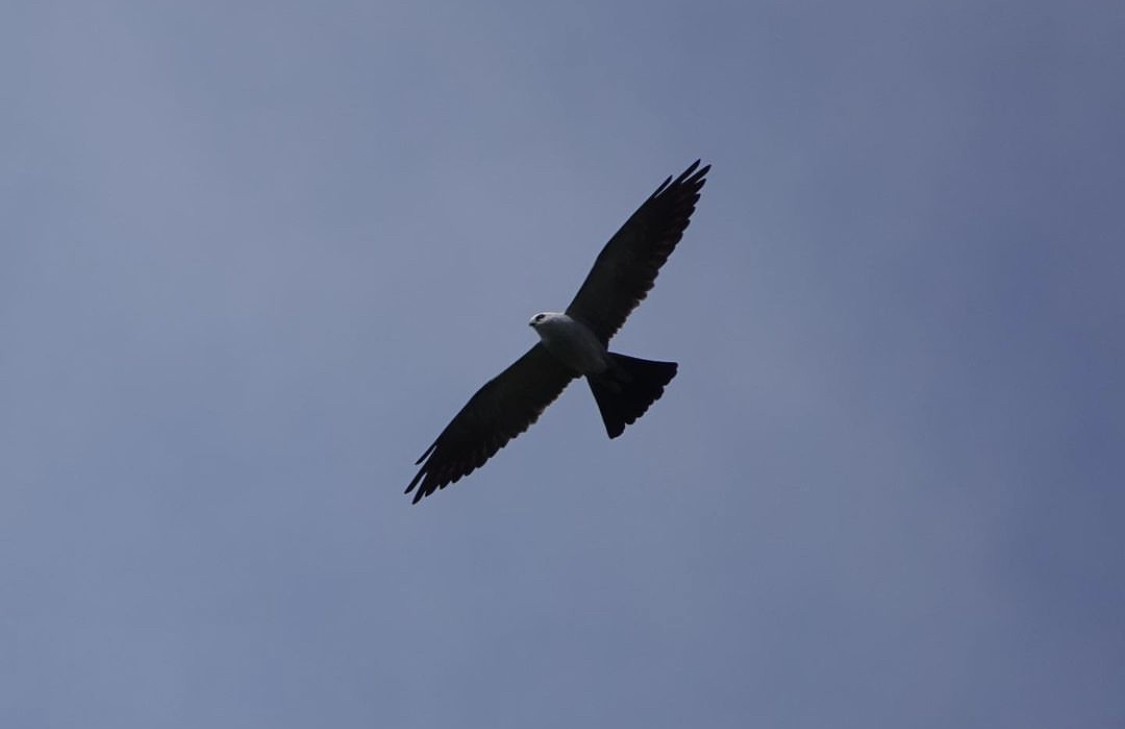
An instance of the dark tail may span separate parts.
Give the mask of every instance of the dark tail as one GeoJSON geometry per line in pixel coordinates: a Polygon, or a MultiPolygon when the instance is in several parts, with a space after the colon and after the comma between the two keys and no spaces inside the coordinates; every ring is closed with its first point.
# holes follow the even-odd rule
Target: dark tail
{"type": "Polygon", "coordinates": [[[661,397],[665,387],[676,375],[678,364],[671,362],[663,362],[644,360],[610,352],[611,367],[603,373],[591,376],[587,379],[604,421],[608,435],[612,439],[622,434],[626,425],[633,423],[645,413],[652,403],[661,397]]]}

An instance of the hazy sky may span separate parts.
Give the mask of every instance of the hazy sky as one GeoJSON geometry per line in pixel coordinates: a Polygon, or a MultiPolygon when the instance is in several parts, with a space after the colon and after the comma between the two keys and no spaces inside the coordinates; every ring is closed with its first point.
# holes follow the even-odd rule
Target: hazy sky
{"type": "Polygon", "coordinates": [[[0,13],[0,725],[6,729],[160,727],[1119,727],[1125,725],[1125,51],[1121,2],[440,2],[8,2],[0,13]],[[403,492],[417,457],[473,392],[534,342],[529,315],[566,306],[603,243],[658,183],[700,156],[715,165],[693,223],[650,296],[613,343],[621,352],[681,363],[663,399],[619,440],[608,441],[588,389],[579,383],[481,471],[413,508],[403,492]]]}

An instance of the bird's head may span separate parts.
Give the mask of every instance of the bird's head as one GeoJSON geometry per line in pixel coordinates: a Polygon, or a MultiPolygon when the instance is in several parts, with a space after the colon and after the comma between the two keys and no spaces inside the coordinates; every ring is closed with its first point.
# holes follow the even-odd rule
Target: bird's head
{"type": "Polygon", "coordinates": [[[535,314],[528,322],[529,326],[536,328],[541,324],[550,319],[553,315],[547,312],[535,314]]]}

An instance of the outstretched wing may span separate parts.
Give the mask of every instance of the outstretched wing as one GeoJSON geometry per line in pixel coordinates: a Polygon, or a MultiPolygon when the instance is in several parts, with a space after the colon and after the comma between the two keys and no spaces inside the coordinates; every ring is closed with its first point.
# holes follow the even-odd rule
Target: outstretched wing
{"type": "Polygon", "coordinates": [[[526,430],[561,393],[576,374],[557,360],[539,342],[507,369],[484,385],[452,420],[417,462],[422,467],[406,489],[408,494],[417,487],[413,503],[458,480],[482,465],[510,440],[526,430]]]}
{"type": "Polygon", "coordinates": [[[587,323],[606,345],[653,286],[659,270],[679,242],[694,210],[711,165],[700,168],[698,160],[673,181],[670,176],[633,214],[605,246],[575,297],[566,310],[566,314],[587,323]]]}

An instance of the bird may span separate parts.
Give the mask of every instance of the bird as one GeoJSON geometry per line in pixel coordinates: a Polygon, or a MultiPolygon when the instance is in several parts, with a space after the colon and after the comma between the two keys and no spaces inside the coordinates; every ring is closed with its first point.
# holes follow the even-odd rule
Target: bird
{"type": "Polygon", "coordinates": [[[413,495],[413,504],[477,470],[511,440],[528,429],[575,378],[586,377],[610,439],[617,438],[658,400],[679,369],[677,363],[641,359],[609,351],[609,342],[654,285],[658,273],[684,235],[711,167],[697,160],[678,176],[666,178],[607,242],[566,311],[537,313],[528,321],[540,340],[506,369],[479,389],[414,464],[421,467],[404,492],[413,495]]]}

